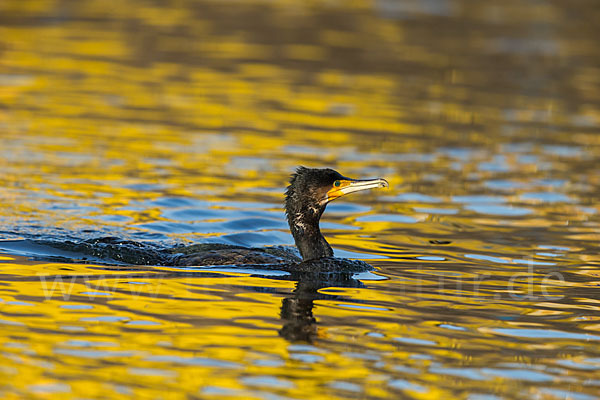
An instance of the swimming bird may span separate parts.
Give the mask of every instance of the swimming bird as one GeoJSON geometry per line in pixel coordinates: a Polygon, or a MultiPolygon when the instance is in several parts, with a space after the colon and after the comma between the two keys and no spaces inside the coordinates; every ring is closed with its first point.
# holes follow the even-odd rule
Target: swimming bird
{"type": "Polygon", "coordinates": [[[50,246],[80,257],[72,259],[87,262],[109,262],[113,260],[119,264],[136,265],[181,266],[204,266],[227,265],[287,271],[291,273],[302,273],[359,272],[374,269],[365,262],[334,257],[333,250],[320,231],[319,221],[328,204],[332,201],[350,193],[389,186],[387,181],[381,178],[360,180],[345,177],[336,171],[328,168],[318,169],[300,166],[292,175],[285,194],[285,210],[288,224],[300,257],[288,247],[279,246],[256,248],[214,243],[207,243],[164,249],[157,245],[120,239],[116,237],[105,237],[85,240],[80,242],[62,241],[63,242],[37,241],[42,245],[50,246]]]}
{"type": "Polygon", "coordinates": [[[361,180],[349,178],[330,168],[317,169],[300,166],[291,177],[285,196],[285,211],[290,230],[301,258],[297,257],[294,253],[281,247],[255,248],[247,248],[236,246],[203,244],[173,249],[179,254],[173,259],[173,264],[178,265],[196,266],[200,265],[249,264],[282,266],[284,270],[301,271],[359,271],[372,269],[371,266],[361,261],[334,258],[333,250],[320,231],[319,221],[329,203],[345,195],[361,191],[389,186],[388,182],[383,178],[361,180]]]}

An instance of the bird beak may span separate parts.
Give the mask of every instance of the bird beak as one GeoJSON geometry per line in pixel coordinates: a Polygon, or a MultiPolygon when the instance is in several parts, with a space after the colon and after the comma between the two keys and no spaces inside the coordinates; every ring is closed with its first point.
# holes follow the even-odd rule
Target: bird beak
{"type": "Polygon", "coordinates": [[[321,205],[323,205],[342,196],[355,192],[377,188],[385,187],[389,187],[388,183],[385,179],[380,178],[376,179],[362,180],[347,179],[335,181],[340,184],[336,187],[335,183],[330,190],[326,194],[323,200],[321,201],[321,205]]]}

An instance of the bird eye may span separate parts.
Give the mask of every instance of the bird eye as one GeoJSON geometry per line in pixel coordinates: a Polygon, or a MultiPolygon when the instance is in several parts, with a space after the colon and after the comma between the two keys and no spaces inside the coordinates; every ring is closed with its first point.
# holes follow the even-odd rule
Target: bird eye
{"type": "Polygon", "coordinates": [[[339,180],[337,180],[334,182],[334,186],[336,187],[339,187],[341,183],[339,180]]]}

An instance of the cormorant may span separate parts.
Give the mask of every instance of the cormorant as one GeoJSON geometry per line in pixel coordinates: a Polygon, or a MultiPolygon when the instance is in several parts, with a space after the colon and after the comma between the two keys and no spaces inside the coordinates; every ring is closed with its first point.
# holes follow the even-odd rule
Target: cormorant
{"type": "Polygon", "coordinates": [[[359,191],[388,186],[388,182],[384,179],[357,180],[345,177],[330,168],[318,169],[299,167],[292,176],[285,195],[285,210],[290,230],[301,257],[297,256],[293,250],[280,246],[261,248],[252,248],[223,244],[208,243],[164,249],[152,244],[147,244],[111,237],[106,237],[86,240],[76,243],[69,241],[56,242],[52,241],[35,241],[39,245],[47,245],[64,251],[59,258],[65,260],[64,255],[69,254],[76,256],[72,260],[91,262],[114,261],[131,265],[182,266],[198,266],[231,265],[262,269],[282,270],[294,274],[311,273],[350,273],[370,270],[374,268],[363,261],[334,258],[332,249],[321,233],[319,226],[319,221],[328,203],[342,196],[359,191]],[[77,257],[78,254],[92,257],[77,257]]]}
{"type": "Polygon", "coordinates": [[[362,180],[347,178],[330,168],[320,169],[308,168],[300,166],[292,176],[285,194],[285,211],[290,230],[302,258],[300,259],[290,251],[280,247],[262,248],[247,248],[234,246],[203,244],[173,249],[181,255],[175,257],[172,264],[188,266],[213,265],[226,265],[230,264],[243,265],[252,264],[277,266],[281,269],[297,272],[311,272],[316,270],[324,272],[343,271],[362,271],[372,269],[370,265],[360,261],[334,258],[332,249],[320,231],[319,221],[328,203],[342,196],[359,191],[389,186],[388,182],[382,178],[362,180]]]}

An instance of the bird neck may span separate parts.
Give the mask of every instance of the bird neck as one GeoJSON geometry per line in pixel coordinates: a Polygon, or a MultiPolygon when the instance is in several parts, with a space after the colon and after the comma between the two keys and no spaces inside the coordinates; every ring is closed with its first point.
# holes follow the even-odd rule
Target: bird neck
{"type": "Polygon", "coordinates": [[[325,239],[320,230],[319,221],[325,207],[321,208],[311,208],[288,212],[288,221],[293,238],[294,237],[295,243],[304,261],[326,257],[333,257],[333,251],[331,247],[325,239]]]}

